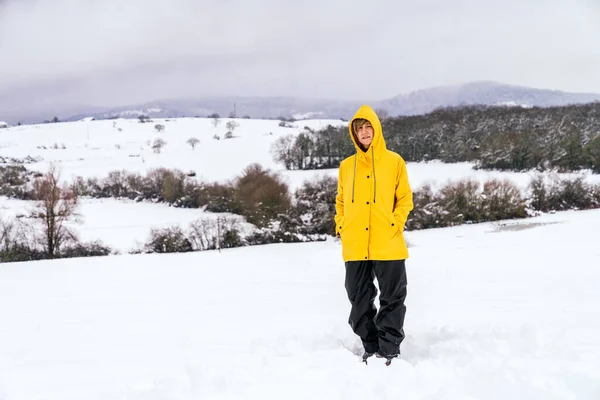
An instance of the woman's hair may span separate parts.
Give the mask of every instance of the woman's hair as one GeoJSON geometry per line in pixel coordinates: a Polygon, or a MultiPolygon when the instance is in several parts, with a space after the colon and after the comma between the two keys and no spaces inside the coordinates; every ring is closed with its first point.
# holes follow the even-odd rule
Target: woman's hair
{"type": "Polygon", "coordinates": [[[356,118],[358,119],[353,120],[351,125],[352,129],[352,134],[355,142],[361,149],[365,150],[362,145],[358,139],[357,132],[359,128],[368,123],[371,124],[369,123],[371,122],[366,119],[360,118],[356,118]]]}
{"type": "Polygon", "coordinates": [[[358,118],[352,121],[352,131],[355,136],[356,134],[356,133],[360,127],[367,123],[371,123],[366,119],[360,118],[358,118]]]}

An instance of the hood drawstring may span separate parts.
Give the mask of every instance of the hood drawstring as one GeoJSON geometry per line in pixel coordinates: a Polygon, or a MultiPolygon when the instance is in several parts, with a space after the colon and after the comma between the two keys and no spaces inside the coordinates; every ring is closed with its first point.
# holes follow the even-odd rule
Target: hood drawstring
{"type": "Polygon", "coordinates": [[[354,190],[355,186],[356,170],[356,165],[357,151],[355,151],[354,164],[353,184],[352,189],[352,203],[354,203],[354,190]]]}
{"type": "Polygon", "coordinates": [[[374,155],[374,148],[373,146],[371,147],[372,151],[372,164],[373,168],[374,186],[374,204],[376,201],[376,176],[375,172],[374,155]]]}
{"type": "MultiPolygon", "coordinates": [[[[371,147],[372,151],[372,163],[374,182],[374,201],[372,202],[376,203],[376,179],[374,158],[374,149],[375,148],[371,147]]],[[[352,187],[352,203],[354,203],[355,182],[356,178],[356,167],[357,151],[355,152],[354,163],[353,186],[352,187]]]]}

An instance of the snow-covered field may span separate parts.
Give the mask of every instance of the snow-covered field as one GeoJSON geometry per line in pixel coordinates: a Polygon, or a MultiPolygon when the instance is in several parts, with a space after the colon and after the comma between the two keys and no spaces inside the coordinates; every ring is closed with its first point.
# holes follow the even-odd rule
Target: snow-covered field
{"type": "MultiPolygon", "coordinates": [[[[184,230],[188,229],[190,224],[200,219],[213,219],[222,214],[216,214],[195,209],[178,208],[170,207],[165,204],[157,204],[145,202],[138,203],[133,201],[112,199],[85,199],[81,200],[77,210],[79,216],[66,223],[79,237],[84,243],[98,240],[121,253],[125,253],[139,248],[149,240],[151,229],[158,229],[178,226],[184,230]]],[[[20,215],[27,215],[32,211],[33,202],[0,197],[0,218],[7,220],[20,215]]],[[[252,230],[252,225],[245,222],[242,216],[228,215],[225,217],[238,221],[237,225],[240,232],[244,233],[252,230]]]]}
{"type": "MultiPolygon", "coordinates": [[[[200,118],[181,118],[177,119],[155,119],[150,123],[141,123],[137,120],[126,119],[24,126],[0,130],[0,156],[22,158],[29,156],[43,161],[27,165],[29,169],[47,170],[49,162],[59,163],[64,180],[75,176],[104,178],[112,170],[124,170],[143,173],[156,167],[177,168],[185,172],[196,171],[198,178],[210,181],[223,181],[236,177],[251,163],[259,162],[266,168],[282,171],[282,166],[275,163],[271,151],[271,145],[276,139],[289,134],[297,134],[303,131],[305,126],[315,130],[330,125],[342,124],[341,120],[316,120],[295,122],[293,128],[280,127],[278,120],[258,120],[238,119],[232,120],[238,125],[233,131],[234,138],[225,139],[227,118],[222,119],[216,128],[212,119],[200,118]],[[158,155],[151,147],[156,138],[161,138],[167,143],[158,155]],[[194,149],[185,142],[193,137],[201,141],[194,149]],[[160,134],[154,127],[159,123],[166,128],[160,134]],[[213,139],[216,134],[221,140],[213,139]]],[[[300,185],[305,174],[289,173],[289,184],[294,187],[300,185]]]]}
{"type": "MultiPolygon", "coordinates": [[[[213,124],[213,120],[204,118],[182,118],[168,120],[156,119],[151,123],[140,123],[136,120],[121,119],[112,121],[87,121],[14,127],[0,130],[0,157],[24,158],[28,156],[42,161],[26,165],[30,169],[41,171],[47,170],[49,162],[57,162],[62,171],[61,178],[69,180],[75,176],[103,178],[112,170],[124,170],[143,173],[156,167],[177,168],[185,172],[195,171],[200,179],[211,181],[223,181],[237,177],[249,164],[257,162],[269,169],[280,172],[293,190],[312,177],[324,175],[337,176],[337,169],[314,171],[286,171],[282,165],[275,163],[270,147],[278,138],[291,134],[296,135],[303,131],[305,126],[315,130],[331,125],[345,124],[338,120],[305,120],[294,122],[292,128],[280,127],[278,120],[260,120],[238,119],[234,120],[239,126],[233,131],[235,138],[224,139],[228,119],[224,117],[216,128],[213,124]],[[154,153],[150,145],[157,138],[161,138],[167,142],[160,154],[154,153]],[[201,140],[195,150],[186,142],[191,136],[201,140]],[[165,125],[165,130],[159,133],[153,128],[157,124],[165,125]],[[220,135],[220,140],[213,139],[213,135],[220,135]]],[[[426,182],[438,186],[467,176],[482,181],[492,178],[508,178],[524,189],[534,174],[526,173],[475,171],[470,163],[446,164],[433,162],[429,163],[409,163],[408,170],[411,185],[417,188],[426,182]]],[[[600,182],[600,175],[585,174],[587,179],[600,182]]]]}
{"type": "MultiPolygon", "coordinates": [[[[46,171],[50,162],[57,163],[61,171],[61,179],[69,181],[75,176],[103,178],[115,170],[144,173],[156,167],[177,168],[185,172],[195,171],[200,179],[220,182],[237,177],[250,163],[259,163],[265,167],[280,173],[294,191],[306,180],[325,175],[337,177],[337,169],[310,171],[287,171],[273,160],[271,146],[279,138],[289,134],[297,135],[307,127],[317,130],[326,126],[344,124],[338,120],[307,120],[294,122],[291,127],[280,127],[278,120],[233,119],[238,126],[234,130],[234,138],[224,139],[228,119],[223,117],[216,128],[212,119],[198,118],[181,118],[176,119],[157,119],[150,123],[141,123],[137,120],[125,119],[102,121],[86,121],[13,127],[0,130],[0,157],[23,159],[29,157],[41,161],[26,165],[29,170],[46,171]],[[152,152],[151,143],[159,137],[168,142],[159,154],[152,152]],[[197,137],[201,142],[194,150],[186,142],[190,137],[197,137]],[[165,130],[159,133],[155,128],[156,124],[165,125],[165,130]],[[219,135],[221,140],[214,140],[213,135],[219,135]]],[[[199,210],[171,208],[163,204],[138,203],[108,199],[98,200],[80,199],[80,223],[72,225],[84,241],[99,240],[122,252],[126,252],[147,241],[151,228],[179,225],[184,228],[197,219],[212,216],[199,210]]],[[[470,163],[445,164],[431,161],[431,163],[408,163],[409,180],[414,190],[427,183],[437,188],[449,182],[469,177],[483,182],[491,178],[509,179],[524,190],[535,174],[474,170],[470,163]]],[[[30,203],[0,197],[0,218],[9,218],[31,207],[30,203]]],[[[587,181],[600,182],[600,176],[584,172],[587,181]]]]}
{"type": "Polygon", "coordinates": [[[304,244],[259,246],[221,251],[164,255],[129,255],[9,264],[0,264],[0,398],[4,400],[215,399],[540,399],[600,399],[600,320],[597,315],[600,302],[597,235],[600,210],[559,213],[511,223],[509,227],[487,224],[406,233],[412,249],[408,264],[409,289],[403,357],[388,367],[375,360],[364,366],[359,360],[360,343],[347,324],[349,307],[344,290],[340,244],[335,241],[304,244]]]}
{"type": "MultiPolygon", "coordinates": [[[[338,241],[303,244],[258,246],[202,253],[135,255],[0,264],[0,400],[308,399],[439,399],[458,400],[555,399],[600,400],[600,303],[597,232],[600,221],[600,210],[557,213],[524,220],[407,232],[411,255],[408,261],[407,338],[402,347],[403,357],[388,367],[374,360],[367,366],[359,362],[360,343],[347,324],[349,306],[343,284],[344,272],[338,241]]],[[[313,176],[337,171],[285,171],[273,162],[269,145],[283,135],[342,121],[298,121],[295,128],[278,127],[278,121],[240,120],[233,139],[213,140],[214,133],[224,136],[226,119],[216,129],[209,119],[183,119],[142,124],[129,120],[83,122],[16,127],[0,131],[0,157],[40,157],[44,160],[27,168],[45,170],[48,161],[59,161],[64,180],[73,176],[102,177],[114,169],[142,172],[157,166],[195,171],[206,180],[219,181],[236,177],[249,163],[258,162],[288,177],[292,189],[313,176]],[[154,154],[146,142],[162,136],[168,143],[160,154],[154,154]],[[184,142],[193,135],[202,141],[194,151],[184,142]],[[163,122],[166,130],[159,134],[153,126],[163,122]]],[[[147,240],[150,228],[187,224],[214,214],[156,204],[84,199],[79,210],[83,223],[74,225],[84,241],[99,239],[124,252],[147,240]]],[[[408,164],[412,187],[471,177],[482,181],[492,177],[509,178],[524,188],[532,174],[473,171],[470,164],[408,164]]],[[[1,198],[0,217],[9,218],[27,210],[31,203],[1,198]]],[[[600,181],[599,175],[585,175],[590,181],[600,181]]]]}

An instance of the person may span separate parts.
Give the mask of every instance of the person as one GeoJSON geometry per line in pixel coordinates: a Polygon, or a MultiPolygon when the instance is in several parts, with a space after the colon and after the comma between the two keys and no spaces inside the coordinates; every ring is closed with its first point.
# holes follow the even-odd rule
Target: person
{"type": "Polygon", "coordinates": [[[345,287],[351,306],[348,322],[354,333],[360,337],[364,348],[363,362],[373,355],[385,359],[388,366],[400,353],[400,346],[405,337],[404,324],[406,311],[407,281],[405,262],[408,257],[408,251],[404,236],[404,226],[413,207],[413,197],[407,174],[406,163],[400,155],[387,149],[380,121],[374,110],[369,105],[362,105],[349,123],[350,136],[355,148],[355,154],[344,159],[339,165],[335,215],[336,233],[342,243],[342,256],[345,263],[345,287]],[[380,293],[379,299],[380,307],[379,312],[373,304],[378,291],[373,281],[376,277],[380,293]]]}

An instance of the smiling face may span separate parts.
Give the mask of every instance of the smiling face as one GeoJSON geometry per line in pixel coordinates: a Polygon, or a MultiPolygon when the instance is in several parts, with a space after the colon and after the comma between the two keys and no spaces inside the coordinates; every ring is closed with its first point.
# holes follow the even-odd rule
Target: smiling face
{"type": "Polygon", "coordinates": [[[353,131],[355,134],[356,139],[360,144],[363,150],[367,150],[372,142],[374,135],[374,130],[371,124],[368,120],[362,119],[358,119],[353,122],[353,131]]]}

